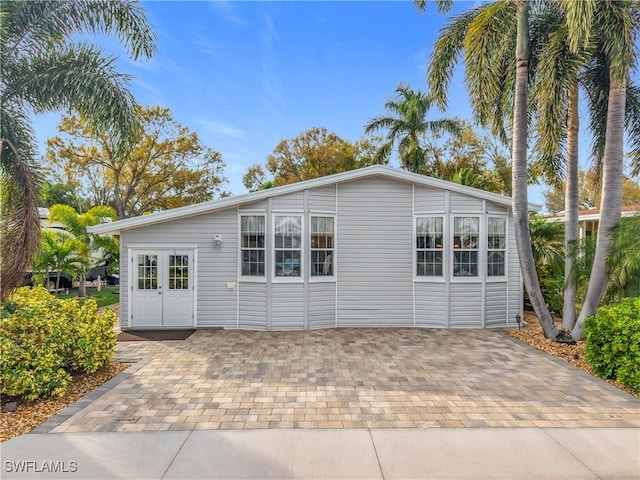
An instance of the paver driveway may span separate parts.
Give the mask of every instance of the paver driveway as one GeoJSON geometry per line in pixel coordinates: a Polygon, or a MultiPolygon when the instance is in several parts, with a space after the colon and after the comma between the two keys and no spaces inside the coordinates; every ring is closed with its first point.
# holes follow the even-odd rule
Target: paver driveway
{"type": "Polygon", "coordinates": [[[497,332],[483,330],[362,329],[332,329],[308,332],[265,332],[200,330],[185,341],[118,343],[118,358],[137,362],[108,390],[59,424],[50,423],[46,431],[57,432],[157,430],[286,428],[490,427],[640,427],[640,402],[634,397],[584,373],[579,369],[497,332]]]}

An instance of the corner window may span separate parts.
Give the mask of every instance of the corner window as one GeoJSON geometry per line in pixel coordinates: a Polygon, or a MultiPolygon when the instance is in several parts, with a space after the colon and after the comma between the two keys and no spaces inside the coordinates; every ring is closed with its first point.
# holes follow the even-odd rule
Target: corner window
{"type": "Polygon", "coordinates": [[[487,225],[487,276],[505,276],[506,254],[506,219],[499,217],[489,217],[487,225]]]}
{"type": "Polygon", "coordinates": [[[416,220],[416,276],[439,277],[443,277],[443,221],[442,217],[418,217],[416,220]]]}
{"type": "Polygon", "coordinates": [[[310,246],[311,260],[311,277],[332,277],[334,273],[334,218],[323,216],[311,216],[310,246]]]}
{"type": "Polygon", "coordinates": [[[479,235],[479,217],[466,217],[454,217],[453,222],[453,277],[478,277],[479,235]]]}
{"type": "Polygon", "coordinates": [[[275,266],[274,271],[276,277],[301,277],[302,237],[302,223],[301,216],[275,216],[274,221],[274,258],[275,266]]]}
{"type": "Polygon", "coordinates": [[[243,216],[241,218],[241,242],[242,264],[241,270],[243,276],[264,276],[265,272],[265,216],[243,216]]]}

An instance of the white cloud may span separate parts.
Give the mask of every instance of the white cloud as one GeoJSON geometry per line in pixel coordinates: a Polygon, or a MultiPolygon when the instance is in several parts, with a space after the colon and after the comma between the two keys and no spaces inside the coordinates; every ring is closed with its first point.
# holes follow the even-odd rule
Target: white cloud
{"type": "Polygon", "coordinates": [[[215,1],[210,3],[211,7],[218,13],[226,20],[233,25],[237,27],[245,27],[249,25],[249,23],[239,12],[237,6],[234,2],[224,1],[215,1]]]}
{"type": "Polygon", "coordinates": [[[245,133],[241,130],[225,123],[219,120],[209,120],[203,119],[199,121],[199,122],[208,133],[215,135],[225,136],[234,138],[241,139],[245,137],[245,133]]]}

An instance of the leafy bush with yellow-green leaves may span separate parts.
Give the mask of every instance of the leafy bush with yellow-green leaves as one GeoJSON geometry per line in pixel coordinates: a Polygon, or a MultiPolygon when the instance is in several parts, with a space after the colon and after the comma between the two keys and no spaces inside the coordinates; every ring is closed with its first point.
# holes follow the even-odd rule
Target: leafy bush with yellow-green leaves
{"type": "Polygon", "coordinates": [[[59,300],[40,287],[24,287],[15,291],[0,307],[0,387],[2,394],[31,400],[47,396],[60,396],[64,394],[71,378],[71,373],[77,371],[91,373],[108,364],[115,352],[116,338],[113,328],[116,317],[112,310],[98,312],[96,302],[90,299],[82,302],[75,300],[59,300]]]}
{"type": "Polygon", "coordinates": [[[616,304],[601,306],[592,317],[587,318],[585,325],[585,358],[599,375],[605,378],[615,378],[622,384],[636,393],[640,393],[640,297],[626,299],[616,304]]]}

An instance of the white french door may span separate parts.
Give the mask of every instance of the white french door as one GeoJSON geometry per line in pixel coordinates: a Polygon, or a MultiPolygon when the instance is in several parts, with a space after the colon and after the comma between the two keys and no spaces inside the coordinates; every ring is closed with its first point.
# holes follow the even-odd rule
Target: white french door
{"type": "Polygon", "coordinates": [[[175,250],[137,249],[132,252],[131,259],[132,263],[131,308],[131,327],[188,327],[194,325],[194,250],[175,250]]]}

